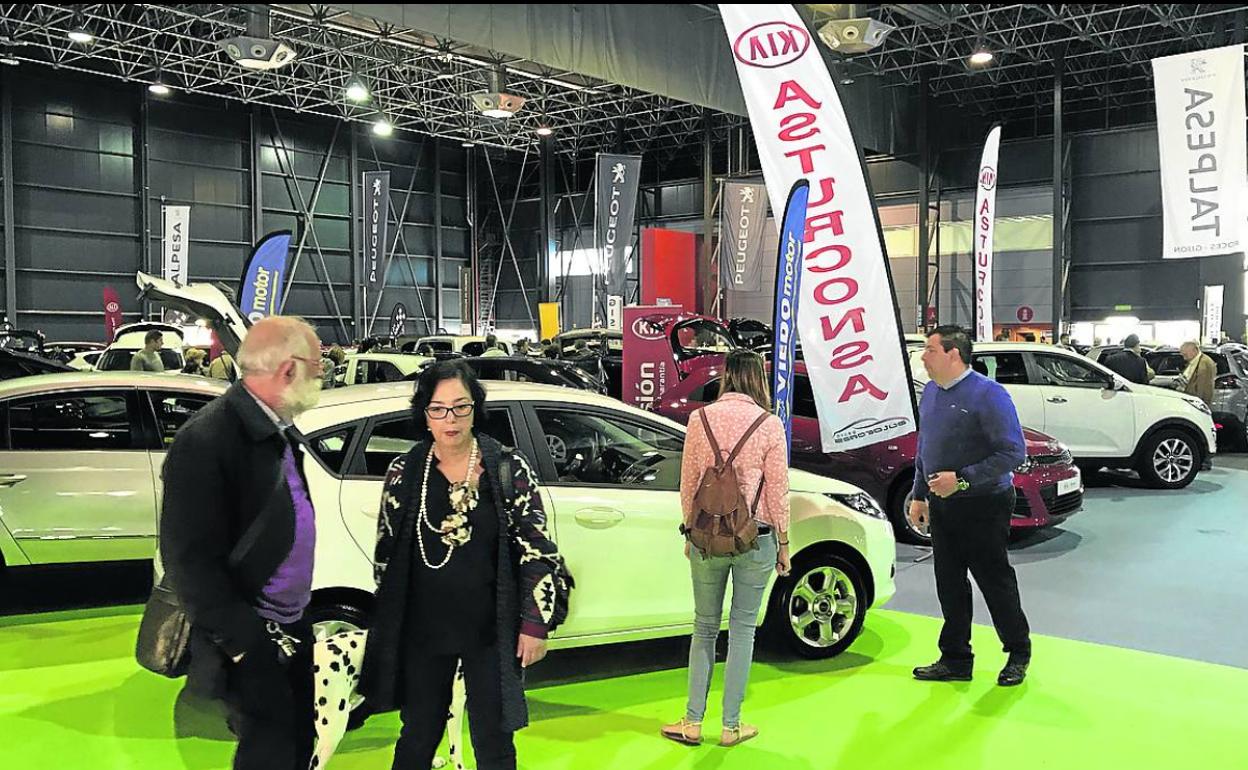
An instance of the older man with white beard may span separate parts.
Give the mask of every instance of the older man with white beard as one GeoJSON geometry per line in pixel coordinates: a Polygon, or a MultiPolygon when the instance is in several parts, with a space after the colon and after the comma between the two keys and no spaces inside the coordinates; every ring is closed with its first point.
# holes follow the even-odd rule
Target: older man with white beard
{"type": "Polygon", "coordinates": [[[310,599],[315,539],[315,516],[299,460],[302,442],[292,426],[294,418],[317,404],[323,373],[316,332],[305,322],[292,316],[263,319],[251,328],[237,355],[243,379],[189,420],[178,433],[164,461],[160,546],[166,577],[193,621],[188,689],[225,700],[238,741],[233,766],[236,770],[303,770],[309,766],[315,732],[313,696],[311,628],[303,616],[310,599]]]}

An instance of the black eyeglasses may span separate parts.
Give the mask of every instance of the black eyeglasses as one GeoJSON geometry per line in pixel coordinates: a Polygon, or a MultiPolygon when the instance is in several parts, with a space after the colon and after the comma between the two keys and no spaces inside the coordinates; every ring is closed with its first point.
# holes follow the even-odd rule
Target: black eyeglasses
{"type": "Polygon", "coordinates": [[[439,420],[445,419],[452,411],[456,417],[462,418],[470,416],[474,410],[474,404],[467,403],[455,405],[451,407],[441,406],[430,406],[425,408],[425,413],[430,419],[439,420]]]}

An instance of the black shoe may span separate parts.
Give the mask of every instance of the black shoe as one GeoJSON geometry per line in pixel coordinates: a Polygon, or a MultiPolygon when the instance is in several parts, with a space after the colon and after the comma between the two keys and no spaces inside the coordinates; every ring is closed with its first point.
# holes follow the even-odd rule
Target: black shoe
{"type": "Polygon", "coordinates": [[[965,664],[957,665],[948,663],[943,660],[939,660],[928,666],[913,668],[913,676],[916,680],[925,681],[972,681],[972,664],[965,664]]]}
{"type": "Polygon", "coordinates": [[[1004,687],[1012,687],[1020,685],[1025,679],[1029,662],[1008,662],[998,676],[998,685],[1004,687]]]}

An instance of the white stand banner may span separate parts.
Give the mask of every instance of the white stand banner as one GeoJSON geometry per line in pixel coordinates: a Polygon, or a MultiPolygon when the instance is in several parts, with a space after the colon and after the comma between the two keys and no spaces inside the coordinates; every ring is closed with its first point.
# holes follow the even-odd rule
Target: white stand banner
{"type": "Polygon", "coordinates": [[[1164,223],[1163,252],[1164,258],[1190,258],[1243,252],[1248,204],[1248,140],[1246,136],[1244,46],[1237,45],[1152,60],[1155,88],[1164,223]]]}
{"type": "Polygon", "coordinates": [[[181,286],[185,286],[190,278],[187,263],[187,245],[189,241],[189,206],[181,205],[163,205],[162,210],[162,237],[163,277],[181,286]]]}
{"type": "Polygon", "coordinates": [[[993,285],[994,251],[993,239],[996,205],[997,171],[1001,128],[998,124],[990,131],[984,148],[977,181],[977,192],[974,245],[975,256],[976,312],[975,341],[986,342],[993,340],[993,285]]]}
{"type": "Polygon", "coordinates": [[[805,178],[810,185],[797,325],[818,414],[823,452],[844,451],[896,438],[917,430],[914,397],[893,288],[878,222],[860,156],[836,88],[815,41],[794,7],[786,4],[720,4],[720,9],[735,59],[773,212],[782,212],[795,181],[805,178]]]}

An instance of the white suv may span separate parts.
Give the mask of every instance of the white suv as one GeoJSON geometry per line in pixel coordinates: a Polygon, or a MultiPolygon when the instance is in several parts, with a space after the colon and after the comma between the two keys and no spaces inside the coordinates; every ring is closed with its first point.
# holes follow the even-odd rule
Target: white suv
{"type": "MultiPolygon", "coordinates": [[[[1176,489],[1189,485],[1216,449],[1216,433],[1210,410],[1197,398],[1170,390],[1129,383],[1102,365],[1070,351],[1050,345],[1008,342],[975,344],[973,369],[1001,383],[1011,395],[1023,424],[1057,438],[1069,447],[1078,464],[1091,471],[1102,467],[1137,470],[1143,480],[1155,488],[1176,489]]],[[[927,379],[919,351],[912,351],[912,369],[916,377],[927,379]]]]}

